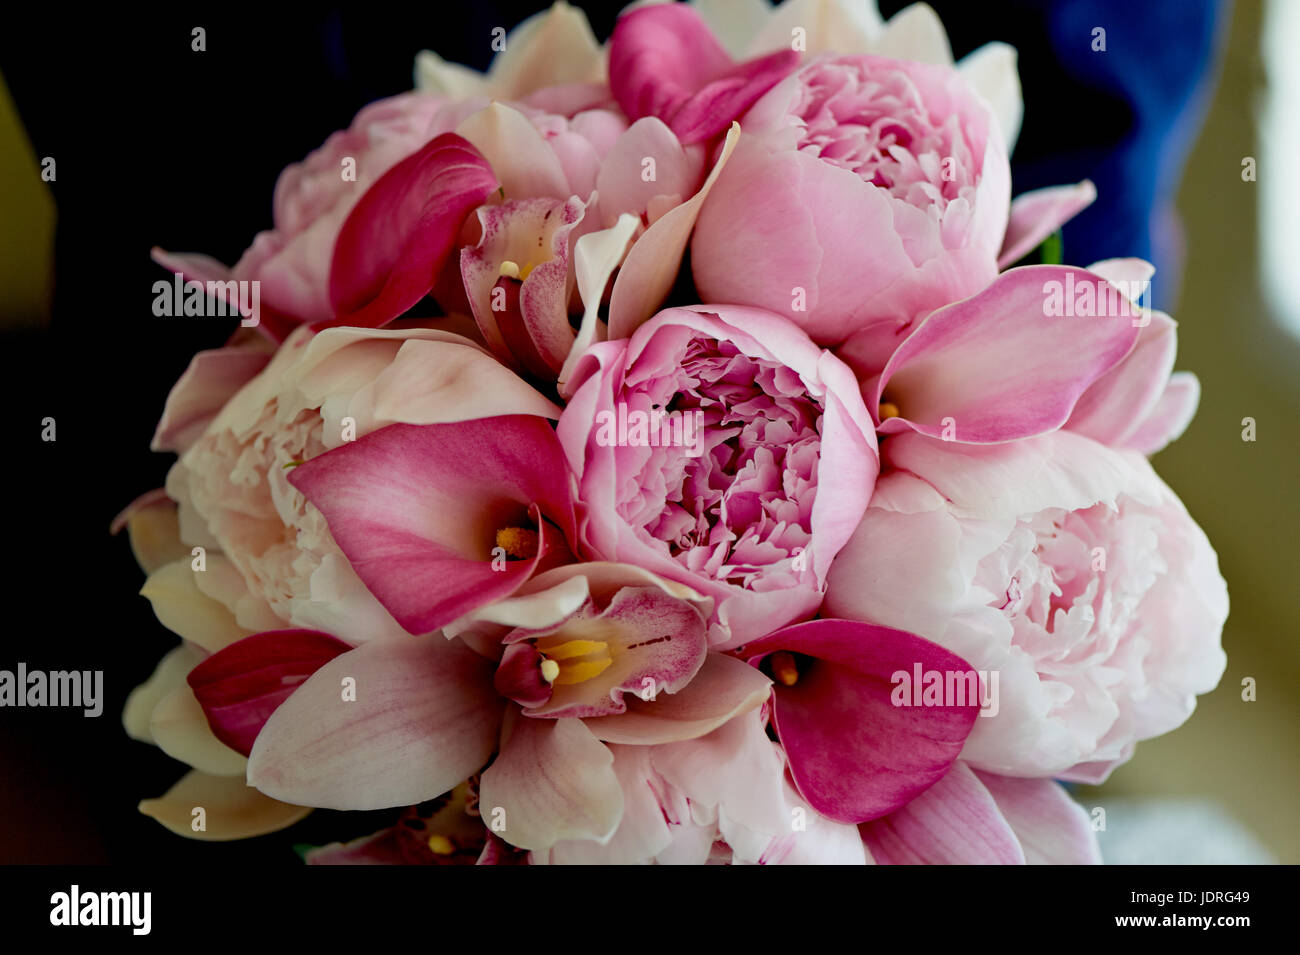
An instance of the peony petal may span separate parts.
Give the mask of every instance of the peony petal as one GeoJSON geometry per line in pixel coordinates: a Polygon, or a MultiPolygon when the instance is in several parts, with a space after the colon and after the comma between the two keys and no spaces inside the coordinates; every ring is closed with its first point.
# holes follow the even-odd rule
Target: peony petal
{"type": "Polygon", "coordinates": [[[560,0],[547,9],[523,21],[506,36],[504,50],[492,63],[488,76],[491,93],[501,98],[518,98],[541,88],[599,78],[603,52],[592,31],[585,13],[580,9],[560,0]]]}
{"type": "Polygon", "coordinates": [[[1014,47],[1002,42],[989,42],[969,53],[957,64],[957,68],[970,86],[988,103],[998,120],[1002,133],[1007,155],[1011,155],[1018,137],[1023,117],[1023,99],[1017,64],[1018,54],[1014,47]]]}
{"type": "Polygon", "coordinates": [[[549,537],[538,523],[542,516],[557,523],[569,541],[576,537],[563,453],[546,419],[524,414],[422,426],[391,425],[317,457],[293,470],[289,479],[324,515],[331,532],[364,584],[409,633],[426,633],[516,589],[547,554],[549,537]],[[499,561],[493,557],[497,531],[510,527],[528,529],[538,526],[539,546],[532,560],[499,561]]]}
{"type": "Polygon", "coordinates": [[[897,406],[901,415],[882,422],[880,430],[888,434],[910,429],[954,442],[999,443],[1055,430],[1067,421],[1076,402],[1089,386],[1123,359],[1139,333],[1126,298],[1107,315],[1049,315],[1054,290],[1074,302],[1073,290],[1092,289],[1097,296],[1121,298],[1114,286],[1084,270],[1052,266],[1030,266],[1003,273],[988,288],[966,300],[935,311],[900,345],[885,367],[875,392],[875,403],[887,401],[897,406]]]}
{"type": "Polygon", "coordinates": [[[498,187],[488,162],[462,137],[445,133],[391,168],[366,193],[348,215],[335,244],[330,275],[330,300],[337,316],[330,324],[376,327],[393,320],[417,303],[432,287],[454,245],[466,216],[498,187]]]}
{"type": "Polygon", "coordinates": [[[139,811],[157,821],[175,834],[203,841],[225,841],[250,838],[284,829],[303,819],[311,812],[311,808],[287,804],[270,798],[247,785],[242,777],[232,776],[219,777],[192,770],[161,797],[140,802],[139,811]],[[204,829],[196,829],[200,817],[194,811],[201,808],[204,829]]]}
{"type": "Polygon", "coordinates": [[[1049,187],[1024,193],[1013,199],[1004,242],[997,262],[998,268],[1005,268],[1017,262],[1095,200],[1097,191],[1091,181],[1084,180],[1074,185],[1049,187]]]}
{"type": "MultiPolygon", "coordinates": [[[[863,3],[852,0],[786,0],[768,12],[767,21],[749,47],[751,54],[790,47],[795,28],[804,29],[808,56],[831,51],[841,54],[862,54],[880,52],[877,48],[885,26],[874,1],[863,3]]],[[[733,3],[737,0],[722,0],[723,3],[733,3]]]]}
{"type": "Polygon", "coordinates": [[[228,746],[214,735],[205,717],[203,709],[188,686],[182,685],[163,698],[153,709],[150,719],[150,736],[164,752],[202,772],[217,776],[245,776],[246,758],[228,746]]]}
{"type": "Polygon", "coordinates": [[[232,749],[247,757],[258,734],[271,714],[303,682],[328,661],[350,649],[349,645],[325,633],[306,630],[282,630],[260,633],[237,642],[206,659],[189,673],[187,681],[215,736],[232,749]]]}
{"type": "Polygon", "coordinates": [[[779,649],[814,658],[793,685],[776,684],[772,719],[789,759],[791,773],[800,792],[817,811],[837,821],[856,823],[883,816],[908,803],[944,775],[959,753],[974,724],[979,707],[978,690],[974,699],[920,706],[894,703],[893,696],[909,685],[896,683],[898,672],[912,681],[916,666],[923,674],[938,673],[942,679],[968,680],[974,672],[961,658],[911,633],[852,621],[818,620],[792,626],[746,645],[743,651],[752,663],[779,649]]]}
{"type": "Polygon", "coordinates": [[[233,394],[265,367],[270,358],[269,353],[258,348],[225,347],[198,352],[168,395],[163,413],[151,442],[151,450],[183,452],[194,442],[233,394]]]}
{"type": "Polygon", "coordinates": [[[485,819],[501,819],[505,828],[493,830],[514,846],[541,851],[565,839],[592,839],[602,843],[612,837],[623,814],[624,799],[610,751],[578,719],[532,719],[518,714],[513,708],[508,712],[500,754],[481,777],[479,808],[485,819]]]}
{"type": "Polygon", "coordinates": [[[151,676],[143,683],[135,687],[128,696],[123,712],[122,719],[125,730],[131,738],[148,743],[154,742],[150,729],[150,719],[157,704],[175,690],[185,686],[187,673],[204,658],[203,653],[193,645],[183,642],[163,656],[151,676]]]}
{"type": "Polygon", "coordinates": [[[1025,779],[998,775],[975,770],[975,774],[991,795],[1001,813],[1014,832],[1023,850],[1027,864],[1053,864],[1058,865],[1101,864],[1102,860],[1096,834],[1084,809],[1069,796],[1064,787],[1049,779],[1025,779]]]}
{"type": "Polygon", "coordinates": [[[179,518],[177,504],[168,497],[164,488],[159,488],[140,496],[115,517],[109,532],[115,534],[126,526],[132,551],[140,567],[148,575],[168,563],[188,558],[192,550],[181,542],[179,534],[179,518]]]}
{"type": "Polygon", "coordinates": [[[219,602],[205,595],[196,584],[190,558],[182,558],[159,568],[151,574],[140,591],[150,602],[159,621],[173,632],[210,652],[216,652],[252,633],[239,626],[230,610],[219,602]]]}
{"type": "Polygon", "coordinates": [[[1013,519],[1047,509],[1079,510],[1113,499],[1123,492],[1153,505],[1160,497],[1159,486],[1137,473],[1122,454],[1072,432],[1062,431],[1001,445],[964,445],[953,442],[938,442],[920,435],[896,435],[885,442],[886,458],[894,468],[909,471],[926,481],[951,502],[954,516],[985,521],[1013,519]]]}
{"type": "Polygon", "coordinates": [[[877,43],[877,48],[884,54],[894,59],[913,61],[947,67],[953,66],[952,55],[946,32],[937,14],[927,3],[920,2],[911,4],[895,15],[888,21],[877,43]]]}
{"type": "Polygon", "coordinates": [[[485,765],[495,745],[500,725],[501,702],[491,688],[492,662],[438,635],[402,643],[368,643],[332,659],[308,679],[271,715],[254,744],[248,763],[248,781],[267,795],[303,804],[338,809],[374,809],[411,805],[444,793],[485,765]]]}
{"type": "Polygon", "coordinates": [[[877,864],[1023,864],[1026,860],[1015,834],[992,797],[975,773],[962,762],[957,762],[944,777],[915,799],[886,817],[869,822],[860,827],[864,841],[877,864]]]}

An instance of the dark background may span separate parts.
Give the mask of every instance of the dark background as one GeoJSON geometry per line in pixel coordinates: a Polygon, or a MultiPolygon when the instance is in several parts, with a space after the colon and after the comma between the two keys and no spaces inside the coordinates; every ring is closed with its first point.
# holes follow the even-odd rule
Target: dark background
{"type": "MultiPolygon", "coordinates": [[[[220,322],[153,317],[151,284],[165,273],[148,259],[150,247],[203,252],[232,264],[270,219],[272,189],[280,169],[310,152],[370,100],[410,89],[414,56],[423,48],[483,70],[489,62],[491,30],[511,26],[547,3],[473,3],[394,6],[358,3],[306,12],[187,8],[142,12],[41,5],[8,8],[0,35],[0,67],[37,156],[56,157],[59,177],[50,186],[58,208],[55,298],[50,329],[2,332],[0,354],[4,422],[4,631],[0,668],[104,670],[105,705],[98,720],[58,709],[0,711],[0,863],[81,863],[298,864],[291,845],[348,838],[381,828],[390,814],[316,813],[292,829],[240,843],[200,843],[177,837],[136,811],[137,800],[161,795],[186,769],[159,751],[125,737],[119,715],[126,696],[176,642],[137,593],[143,579],[124,538],[107,535],[112,516],[139,493],[160,486],[173,457],[147,450],[165,396],[196,350],[222,345],[231,329],[220,322]],[[39,422],[48,415],[57,420],[57,442],[41,442],[39,422]],[[190,30],[207,29],[207,52],[192,52],[190,30]]],[[[1051,48],[1047,6],[1027,0],[1003,3],[994,17],[985,4],[932,1],[947,26],[957,57],[994,38],[1019,47],[1027,120],[1015,157],[1016,191],[1102,172],[1116,143],[1132,143],[1143,101],[1122,94],[1105,75],[1080,82],[1051,48]],[[1072,122],[1063,102],[1088,113],[1089,124],[1072,122]]],[[[1066,235],[1069,261],[1148,251],[1146,208],[1123,190],[1093,215],[1110,217],[1104,233],[1066,235]],[[1113,210],[1126,202],[1142,212],[1126,221],[1113,210]]],[[[1196,58],[1205,56],[1207,4],[1164,4],[1190,12],[1198,31],[1183,54],[1188,69],[1158,108],[1174,113],[1194,97],[1196,58]]],[[[599,39],[608,38],[618,4],[583,4],[599,39]]],[[[1135,44],[1116,63],[1133,71],[1150,52],[1135,44]]],[[[1157,179],[1153,171],[1136,188],[1150,193],[1157,179]]],[[[886,1],[880,6],[887,17],[904,5],[886,1]]]]}

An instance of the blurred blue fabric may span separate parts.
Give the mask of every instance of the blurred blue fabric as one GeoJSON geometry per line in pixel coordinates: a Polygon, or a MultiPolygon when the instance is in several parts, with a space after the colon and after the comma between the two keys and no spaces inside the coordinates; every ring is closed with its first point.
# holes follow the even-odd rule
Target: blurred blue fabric
{"type": "MultiPolygon", "coordinates": [[[[1152,289],[1155,307],[1172,308],[1183,261],[1181,235],[1173,204],[1185,161],[1200,129],[1218,74],[1219,54],[1230,18],[1230,0],[1005,0],[1005,15],[993,16],[990,5],[954,0],[932,0],[959,57],[990,40],[1003,40],[1017,47],[1025,102],[1024,127],[1012,161],[1014,193],[1089,178],[1097,185],[1098,200],[1063,229],[1065,261],[1079,266],[1110,257],[1135,256],[1151,260],[1158,268],[1152,289]],[[1097,28],[1104,30],[1105,50],[1094,49],[1097,28]]],[[[906,4],[881,3],[889,14],[906,4]]]]}

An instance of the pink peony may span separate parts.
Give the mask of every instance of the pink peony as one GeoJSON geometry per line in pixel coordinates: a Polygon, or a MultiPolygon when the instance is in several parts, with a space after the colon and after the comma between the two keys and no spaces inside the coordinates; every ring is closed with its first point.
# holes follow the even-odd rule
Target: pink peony
{"type": "Polygon", "coordinates": [[[828,58],[811,63],[770,90],[740,119],[744,135],[701,213],[692,244],[692,265],[697,286],[704,299],[758,305],[789,317],[823,345],[838,345],[856,337],[850,349],[878,369],[911,323],[933,309],[975,293],[994,276],[1008,218],[1010,181],[1007,157],[995,117],[954,69],[869,56],[828,58]]]}
{"type": "Polygon", "coordinates": [[[855,379],[842,361],[816,347],[794,324],[756,308],[702,307],[668,309],[638,328],[630,339],[596,344],[578,360],[573,397],[560,419],[558,433],[578,482],[584,545],[597,557],[630,562],[684,583],[717,600],[711,643],[733,646],[816,612],[831,562],[863,512],[878,468],[875,436],[855,379]]]}
{"type": "Polygon", "coordinates": [[[962,757],[979,770],[1025,777],[1053,776],[1096,783],[1132,754],[1135,742],[1173,730],[1191,715],[1197,695],[1215,687],[1226,664],[1219,637],[1227,612],[1227,593],[1210,543],[1138,452],[1112,450],[1078,434],[1062,431],[1001,445],[960,445],[913,434],[893,435],[882,444],[888,469],[861,524],[830,570],[824,613],[910,630],[956,653],[977,670],[1000,674],[1000,703],[997,715],[977,720],[962,757]]]}

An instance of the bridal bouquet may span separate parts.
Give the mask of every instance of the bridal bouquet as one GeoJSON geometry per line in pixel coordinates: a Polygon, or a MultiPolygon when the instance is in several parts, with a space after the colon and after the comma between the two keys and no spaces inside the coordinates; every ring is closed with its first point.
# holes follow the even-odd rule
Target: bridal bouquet
{"type": "Polygon", "coordinates": [[[1097,863],[1094,821],[1061,782],[1099,783],[1144,740],[1177,728],[1222,675],[1227,594],[1210,543],[1146,460],[1185,429],[1199,400],[1196,378],[1174,371],[1175,322],[1142,304],[1153,269],[1135,258],[1067,267],[1040,250],[1095,194],[1088,181],[1012,197],[1008,159],[1022,110],[1013,49],[992,43],[955,65],[935,13],[918,4],[885,23],[859,2],[634,5],[600,47],[581,12],[562,3],[491,40],[501,50],[485,75],[422,53],[415,91],[374,103],[277,182],[273,223],[230,269],[205,256],[159,252],[158,302],[238,316],[229,344],[197,355],[169,395],[152,447],[179,455],[165,483],[122,513],[157,618],[182,639],[127,703],[125,728],[193,769],[142,811],[182,835],[217,841],[279,831],[316,809],[391,811],[381,832],[303,851],[309,863],[1097,863]]]}

